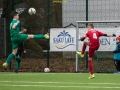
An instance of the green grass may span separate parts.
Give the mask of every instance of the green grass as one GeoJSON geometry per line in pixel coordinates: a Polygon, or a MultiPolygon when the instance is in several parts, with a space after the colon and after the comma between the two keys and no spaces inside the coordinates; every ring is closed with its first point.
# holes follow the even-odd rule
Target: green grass
{"type": "Polygon", "coordinates": [[[5,72],[1,72],[0,75],[0,90],[89,90],[120,90],[120,75],[114,74],[95,74],[97,78],[89,80],[88,78],[89,74],[87,73],[82,73],[84,74],[78,73],[18,73],[10,72],[12,73],[5,72]]]}

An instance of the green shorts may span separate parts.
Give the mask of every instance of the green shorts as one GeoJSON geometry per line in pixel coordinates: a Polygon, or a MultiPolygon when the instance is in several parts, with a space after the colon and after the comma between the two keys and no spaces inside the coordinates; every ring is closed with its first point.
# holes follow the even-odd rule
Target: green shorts
{"type": "Polygon", "coordinates": [[[12,50],[16,49],[17,48],[18,48],[19,43],[25,42],[27,40],[28,36],[28,34],[15,34],[17,35],[13,35],[11,38],[12,44],[12,50]]]}

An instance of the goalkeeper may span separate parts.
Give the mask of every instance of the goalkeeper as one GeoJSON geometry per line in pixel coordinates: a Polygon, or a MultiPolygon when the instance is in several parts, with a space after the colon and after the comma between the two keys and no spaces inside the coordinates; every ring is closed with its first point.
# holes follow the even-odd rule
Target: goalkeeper
{"type": "Polygon", "coordinates": [[[115,73],[118,74],[119,73],[120,75],[120,37],[119,35],[116,39],[116,47],[114,51],[113,50],[114,56],[114,63],[117,70],[115,73]]]}

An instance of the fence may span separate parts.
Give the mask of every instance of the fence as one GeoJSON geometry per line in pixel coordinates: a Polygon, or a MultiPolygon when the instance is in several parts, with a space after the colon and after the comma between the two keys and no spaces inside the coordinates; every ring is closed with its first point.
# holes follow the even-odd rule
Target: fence
{"type": "MultiPolygon", "coordinates": [[[[10,22],[12,18],[11,19],[11,14],[13,10],[14,10],[18,11],[20,15],[21,27],[27,29],[27,33],[37,34],[39,33],[44,34],[48,32],[49,32],[50,28],[75,28],[76,26],[76,21],[86,21],[90,20],[94,21],[109,20],[119,20],[120,10],[119,6],[120,4],[120,0],[78,0],[1,0],[0,3],[1,7],[0,8],[3,8],[3,11],[1,17],[2,17],[6,18],[7,22],[7,29],[8,29],[9,25],[10,22]],[[34,15],[30,15],[28,14],[28,10],[30,7],[34,7],[36,9],[37,13],[34,15]]],[[[45,40],[30,40],[25,43],[25,47],[29,52],[28,56],[39,58],[41,58],[42,59],[47,57],[47,66],[49,66],[49,58],[61,58],[59,57],[66,58],[71,58],[75,60],[75,52],[62,52],[55,56],[55,55],[51,53],[49,56],[49,41],[45,40]],[[42,50],[47,50],[48,53],[44,55],[42,52],[42,50]],[[36,45],[35,48],[32,46],[36,45]],[[29,44],[31,43],[32,45],[29,44]]],[[[7,31],[8,35],[9,34],[8,30],[7,31]]],[[[10,48],[11,46],[9,45],[8,47],[10,48]]],[[[8,38],[7,41],[10,41],[8,38]]]]}
{"type": "Polygon", "coordinates": [[[0,43],[1,41],[0,46],[0,50],[1,48],[0,53],[0,57],[5,57],[6,55],[6,19],[4,18],[0,18],[0,43]]]}

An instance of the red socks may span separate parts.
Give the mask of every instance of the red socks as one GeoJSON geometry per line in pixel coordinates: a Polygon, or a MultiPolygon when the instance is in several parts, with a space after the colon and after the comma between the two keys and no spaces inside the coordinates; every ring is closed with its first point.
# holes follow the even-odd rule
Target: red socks
{"type": "Polygon", "coordinates": [[[92,75],[94,73],[93,68],[92,60],[88,60],[88,64],[90,73],[92,75]]]}
{"type": "MultiPolygon", "coordinates": [[[[91,75],[94,74],[93,67],[92,60],[88,60],[88,63],[89,71],[91,75]]],[[[82,52],[81,52],[83,55],[86,49],[86,45],[84,44],[83,43],[82,52]]]]}
{"type": "Polygon", "coordinates": [[[85,43],[84,45],[83,43],[82,52],[80,53],[84,54],[86,47],[85,43]]]}

